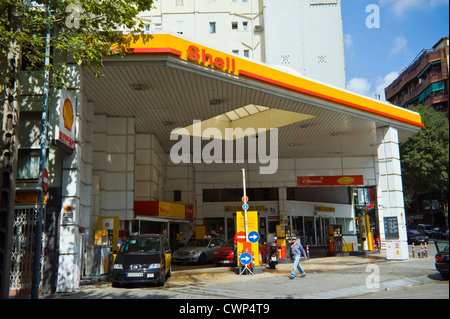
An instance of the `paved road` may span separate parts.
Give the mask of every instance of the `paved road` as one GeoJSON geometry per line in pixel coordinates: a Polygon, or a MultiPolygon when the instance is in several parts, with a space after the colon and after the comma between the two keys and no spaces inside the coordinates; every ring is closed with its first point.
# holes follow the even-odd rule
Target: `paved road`
{"type": "Polygon", "coordinates": [[[264,269],[263,273],[254,276],[248,275],[238,276],[228,268],[218,267],[211,265],[196,269],[183,266],[173,271],[173,277],[168,280],[165,287],[144,286],[138,287],[112,288],[110,283],[106,282],[94,285],[83,286],[76,292],[72,293],[42,296],[47,299],[193,299],[203,300],[220,299],[262,300],[277,299],[328,299],[351,298],[376,299],[397,298],[426,298],[430,299],[443,298],[449,299],[449,281],[443,279],[436,271],[434,265],[434,247],[430,247],[428,258],[417,258],[404,261],[387,261],[384,254],[361,257],[355,256],[316,258],[301,263],[308,275],[304,278],[296,278],[292,280],[288,278],[292,264],[280,264],[276,270],[264,269]]]}

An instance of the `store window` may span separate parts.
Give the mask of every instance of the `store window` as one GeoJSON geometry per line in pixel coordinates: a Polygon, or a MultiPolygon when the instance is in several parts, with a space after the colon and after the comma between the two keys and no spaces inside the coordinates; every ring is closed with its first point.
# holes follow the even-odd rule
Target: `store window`
{"type": "MultiPolygon", "coordinates": [[[[235,188],[231,189],[203,189],[203,202],[240,202],[243,195],[243,191],[242,188],[235,188]]],[[[278,194],[278,188],[249,188],[246,190],[246,194],[251,201],[275,201],[279,199],[278,194]]]]}
{"type": "Polygon", "coordinates": [[[207,236],[216,237],[221,237],[225,238],[225,219],[223,218],[204,218],[204,223],[206,227],[206,234],[207,236]]]}

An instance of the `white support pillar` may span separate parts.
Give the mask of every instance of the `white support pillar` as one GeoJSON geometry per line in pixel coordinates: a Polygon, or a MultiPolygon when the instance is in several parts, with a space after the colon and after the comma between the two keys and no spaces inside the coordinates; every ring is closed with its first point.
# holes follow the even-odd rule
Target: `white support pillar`
{"type": "Polygon", "coordinates": [[[405,217],[401,171],[399,147],[398,142],[398,131],[393,127],[388,126],[377,129],[377,137],[378,147],[377,152],[378,156],[377,161],[377,197],[380,234],[380,238],[383,244],[386,243],[383,247],[388,249],[388,255],[393,251],[393,256],[387,256],[390,259],[408,259],[408,250],[406,230],[406,221],[405,217]],[[397,217],[398,225],[398,239],[387,239],[384,227],[384,217],[397,217]]]}

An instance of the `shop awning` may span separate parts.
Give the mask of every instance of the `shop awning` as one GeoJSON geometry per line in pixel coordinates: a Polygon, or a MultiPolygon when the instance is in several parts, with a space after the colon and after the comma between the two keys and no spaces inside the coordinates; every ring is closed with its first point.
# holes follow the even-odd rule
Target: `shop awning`
{"type": "Polygon", "coordinates": [[[193,220],[193,207],[188,205],[167,202],[161,201],[134,201],[134,211],[135,215],[140,216],[147,216],[184,219],[193,220]]]}

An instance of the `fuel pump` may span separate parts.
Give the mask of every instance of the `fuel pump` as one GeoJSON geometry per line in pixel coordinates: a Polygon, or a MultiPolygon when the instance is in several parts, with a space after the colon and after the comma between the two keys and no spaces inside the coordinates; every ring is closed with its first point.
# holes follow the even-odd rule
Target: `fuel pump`
{"type": "Polygon", "coordinates": [[[328,241],[328,255],[336,255],[336,253],[341,252],[342,252],[343,248],[342,231],[341,233],[342,226],[337,224],[330,224],[329,226],[328,241]]]}
{"type": "Polygon", "coordinates": [[[283,259],[286,258],[286,226],[284,225],[276,225],[277,241],[278,251],[278,255],[279,259],[283,259]]]}
{"type": "Polygon", "coordinates": [[[369,215],[359,215],[358,218],[360,234],[361,248],[362,251],[373,251],[373,244],[372,233],[370,227],[370,222],[369,215]]]}

